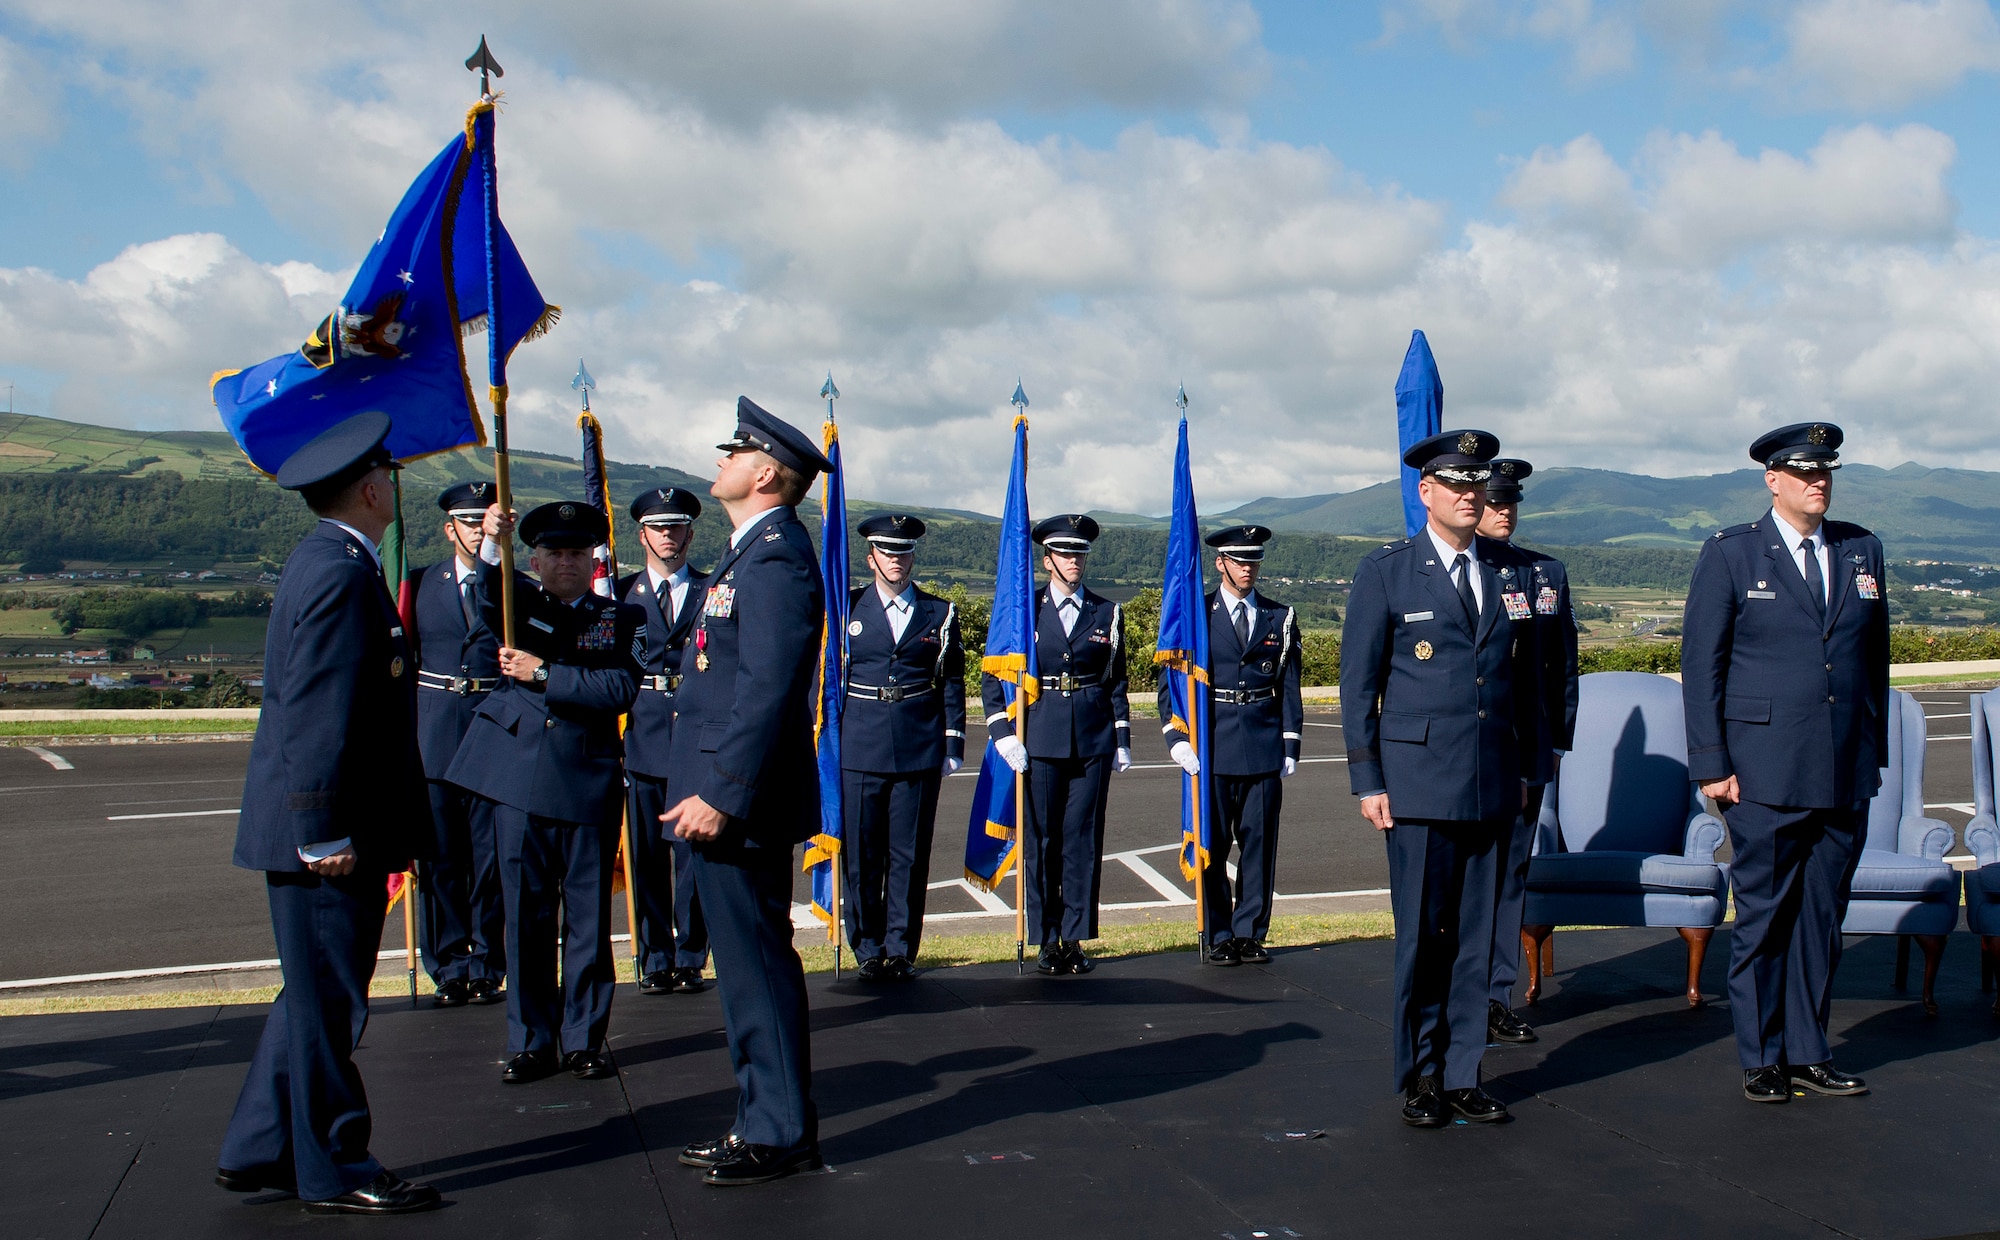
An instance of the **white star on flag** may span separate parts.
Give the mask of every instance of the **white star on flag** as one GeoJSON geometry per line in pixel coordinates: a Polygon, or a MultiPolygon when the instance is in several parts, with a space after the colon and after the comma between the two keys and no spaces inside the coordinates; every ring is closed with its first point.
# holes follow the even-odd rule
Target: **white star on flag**
{"type": "Polygon", "coordinates": [[[407,286],[414,282],[414,274],[406,269],[398,272],[397,278],[407,286]]]}
{"type": "Polygon", "coordinates": [[[266,386],[266,393],[270,396],[275,396],[278,388],[278,384],[276,379],[271,379],[266,386]]]}

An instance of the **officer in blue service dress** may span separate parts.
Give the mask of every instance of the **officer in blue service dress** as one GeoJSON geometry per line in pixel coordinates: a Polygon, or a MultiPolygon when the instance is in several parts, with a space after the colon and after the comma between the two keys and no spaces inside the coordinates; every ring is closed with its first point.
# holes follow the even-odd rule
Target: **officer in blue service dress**
{"type": "MultiPolygon", "coordinates": [[[[607,540],[605,515],[587,503],[542,504],[519,523],[539,583],[517,572],[513,593],[516,647],[499,647],[501,685],[479,705],[447,778],[492,804],[506,914],[508,1052],[503,1082],[519,1085],[566,1069],[580,1079],[604,1079],[617,1070],[604,1046],[616,977],[611,946],[611,871],[625,802],[618,721],[636,695],[647,635],[643,611],[592,593],[592,549],[607,540]]],[[[503,634],[501,543],[514,533],[514,518],[495,505],[485,515],[477,585],[482,615],[489,630],[503,634]]]]}
{"type": "Polygon", "coordinates": [[[265,696],[249,760],[234,856],[235,865],[264,872],[284,985],[273,1004],[221,1146],[215,1183],[231,1192],[295,1191],[312,1211],[390,1215],[435,1207],[440,1199],[435,1188],[409,1184],[369,1154],[372,1116],[352,1053],[364,1030],[386,907],[386,879],[428,848],[432,833],[418,744],[414,665],[378,559],[377,543],[396,516],[386,415],[368,412],[343,421],[298,449],[277,472],[280,486],[299,492],[320,521],[288,559],[273,604],[267,640],[265,696]]]}
{"type": "Polygon", "coordinates": [[[1488,1010],[1488,1037],[1491,1042],[1522,1044],[1539,1040],[1535,1031],[1515,1014],[1511,1004],[1525,949],[1521,935],[1527,875],[1534,835],[1547,784],[1553,779],[1560,756],[1572,746],[1579,692],[1577,628],[1571,606],[1566,570],[1561,560],[1513,543],[1525,479],[1534,472],[1530,462],[1508,457],[1492,461],[1484,511],[1477,530],[1479,537],[1511,545],[1527,562],[1542,665],[1543,748],[1522,819],[1508,839],[1501,861],[1501,885],[1495,916],[1488,1010]]]}
{"type": "Polygon", "coordinates": [[[695,655],[679,691],[669,761],[667,826],[694,845],[694,876],[707,922],[740,1104],[729,1133],[686,1146],[679,1161],[705,1170],[704,1182],[718,1186],[754,1184],[822,1166],[812,1098],[807,998],[790,916],[795,847],[820,830],[813,699],[825,602],[816,551],[795,510],[816,475],[832,466],[804,435],[746,398],[739,398],[737,432],[724,444],[711,494],[721,502],[734,530],[710,577],[692,640],[695,655]]]}
{"type": "Polygon", "coordinates": [[[408,573],[416,631],[418,729],[435,831],[433,858],[420,866],[423,960],[437,990],[433,1001],[439,1008],[499,1002],[505,977],[504,914],[491,806],[444,778],[480,702],[498,685],[497,638],[480,619],[475,587],[484,513],[493,500],[494,483],[474,480],[448,488],[437,499],[446,516],[444,534],[453,558],[408,573]]]}
{"type": "Polygon", "coordinates": [[[1735,918],[1727,986],[1747,1099],[1784,1104],[1796,1088],[1830,1096],[1867,1093],[1864,1080],[1834,1068],[1826,1031],[1844,918],[1871,799],[1888,758],[1889,634],[1882,545],[1858,525],[1826,519],[1843,431],[1830,423],[1799,423],[1760,436],[1749,452],[1764,468],[1772,506],[1759,520],[1723,529],[1704,545],[1691,580],[1685,613],[1682,664],[1690,776],[1722,810],[1730,832],[1735,918]]]}
{"type": "Polygon", "coordinates": [[[644,611],[648,637],[638,695],[630,711],[625,738],[630,828],[634,842],[642,994],[700,993],[708,954],[708,937],[692,875],[692,847],[665,829],[659,818],[668,807],[666,782],[676,694],[685,673],[686,650],[708,579],[688,563],[701,501],[685,488],[661,487],[643,493],[629,505],[646,553],[646,568],[617,582],[618,598],[644,611]]]}
{"type": "Polygon", "coordinates": [[[1028,933],[1039,936],[1038,971],[1047,975],[1088,973],[1095,967],[1080,942],[1097,937],[1100,874],[1110,775],[1132,765],[1121,608],[1081,584],[1087,556],[1100,530],[1087,514],[1064,514],[1037,523],[1032,536],[1044,548],[1043,565],[1050,582],[1035,595],[1035,633],[1042,692],[1029,711],[1027,737],[1018,736],[996,677],[984,677],[983,695],[989,730],[998,754],[1014,771],[1027,773],[1028,801],[1023,859],[1028,933]]]}
{"type": "Polygon", "coordinates": [[[1474,1123],[1505,1120],[1507,1108],[1480,1088],[1480,1065],[1486,1044],[1491,942],[1502,846],[1522,812],[1540,755],[1540,670],[1528,563],[1508,546],[1475,536],[1497,439],[1484,431],[1462,430],[1431,437],[1409,448],[1403,462],[1423,472],[1418,489],[1428,514],[1425,530],[1369,554],[1357,569],[1343,631],[1341,688],[1351,785],[1364,815],[1386,837],[1395,927],[1395,1003],[1391,1019],[1397,1088],[1405,1095],[1403,1119],[1416,1127],[1443,1127],[1456,1115],[1474,1123]]]}
{"type": "Polygon", "coordinates": [[[842,855],[846,882],[845,925],[864,982],[912,980],[921,937],[936,808],[942,779],[963,765],[965,723],[964,648],[953,604],[917,587],[912,579],[916,546],[926,527],[918,517],[885,513],[862,522],[857,530],[868,543],[873,582],[852,592],[846,646],[845,705],[841,728],[844,827],[842,855]]]}
{"type": "MultiPolygon", "coordinates": [[[[1220,589],[1207,595],[1212,688],[1210,774],[1217,813],[1210,825],[1211,855],[1204,872],[1204,908],[1208,928],[1207,961],[1218,966],[1269,962],[1264,944],[1273,908],[1282,780],[1296,772],[1304,720],[1301,692],[1302,658],[1295,612],[1256,589],[1271,529],[1245,524],[1217,531],[1204,541],[1215,550],[1220,589]],[[1238,846],[1238,871],[1233,910],[1226,865],[1232,841],[1238,846]]],[[[1159,691],[1159,712],[1173,759],[1192,775],[1203,771],[1187,730],[1174,721],[1165,680],[1159,691]]]]}

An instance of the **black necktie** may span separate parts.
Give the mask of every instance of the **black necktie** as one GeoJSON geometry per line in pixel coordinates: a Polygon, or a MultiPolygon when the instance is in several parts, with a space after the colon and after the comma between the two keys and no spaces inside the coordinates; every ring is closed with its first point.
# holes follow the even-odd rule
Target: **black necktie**
{"type": "Polygon", "coordinates": [[[1469,558],[1465,553],[1459,553],[1453,562],[1452,570],[1456,580],[1456,587],[1468,621],[1476,626],[1479,613],[1479,606],[1469,581],[1469,558]]]}
{"type": "Polygon", "coordinates": [[[477,627],[477,613],[471,597],[470,580],[465,580],[460,582],[459,594],[462,612],[468,632],[477,627]]]}
{"type": "Polygon", "coordinates": [[[1235,607],[1234,628],[1240,646],[1247,650],[1249,642],[1250,631],[1247,602],[1239,601],[1235,607]]]}
{"type": "Polygon", "coordinates": [[[1826,590],[1825,581],[1813,539],[1807,536],[1800,544],[1804,560],[1804,576],[1816,615],[1824,619],[1826,608],[1826,590]]]}

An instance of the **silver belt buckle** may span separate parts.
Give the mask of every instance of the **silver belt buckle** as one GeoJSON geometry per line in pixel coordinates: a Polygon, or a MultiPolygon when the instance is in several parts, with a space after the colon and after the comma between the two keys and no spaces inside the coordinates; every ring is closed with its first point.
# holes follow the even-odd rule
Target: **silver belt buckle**
{"type": "Polygon", "coordinates": [[[461,697],[468,696],[471,690],[471,684],[467,677],[461,676],[453,676],[451,680],[452,691],[461,697]]]}

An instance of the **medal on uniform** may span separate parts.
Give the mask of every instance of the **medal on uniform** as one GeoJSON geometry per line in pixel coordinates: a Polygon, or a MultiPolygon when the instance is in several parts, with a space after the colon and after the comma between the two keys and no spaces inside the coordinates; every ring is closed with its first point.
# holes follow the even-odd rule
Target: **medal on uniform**
{"type": "Polygon", "coordinates": [[[390,666],[390,673],[392,678],[399,677],[403,674],[404,668],[404,664],[403,659],[399,656],[393,656],[390,666]]]}
{"type": "Polygon", "coordinates": [[[1554,588],[1545,585],[1538,590],[1535,601],[1535,609],[1538,614],[1545,615],[1555,615],[1558,608],[1558,594],[1554,588]]]}
{"type": "Polygon", "coordinates": [[[1433,657],[1434,649],[1430,641],[1424,640],[1417,643],[1414,648],[1415,657],[1421,661],[1429,660],[1433,657]]]}
{"type": "Polygon", "coordinates": [[[696,669],[704,672],[708,669],[709,661],[705,652],[707,641],[706,626],[695,629],[695,644],[697,648],[696,669]]]}
{"type": "Polygon", "coordinates": [[[1880,596],[1879,586],[1874,575],[1866,573],[1856,573],[1856,586],[1859,597],[1864,600],[1879,600],[1880,596]]]}
{"type": "Polygon", "coordinates": [[[1532,612],[1526,593],[1522,591],[1507,591],[1501,594],[1509,619],[1515,621],[1528,619],[1532,612]]]}

